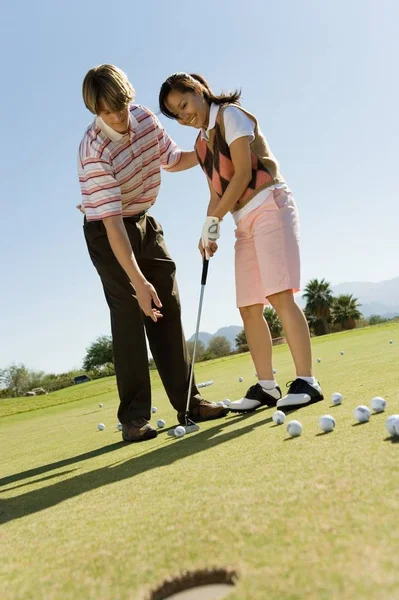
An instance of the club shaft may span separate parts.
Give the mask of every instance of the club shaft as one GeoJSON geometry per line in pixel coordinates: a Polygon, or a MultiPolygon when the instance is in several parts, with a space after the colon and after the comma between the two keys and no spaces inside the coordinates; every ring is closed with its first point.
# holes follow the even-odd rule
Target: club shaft
{"type": "Polygon", "coordinates": [[[201,285],[201,289],[199,305],[197,320],[195,335],[193,351],[192,358],[189,382],[187,399],[186,408],[186,412],[188,414],[190,401],[192,384],[194,373],[194,367],[196,355],[196,350],[199,332],[200,323],[203,301],[205,287],[205,283],[201,285]]]}

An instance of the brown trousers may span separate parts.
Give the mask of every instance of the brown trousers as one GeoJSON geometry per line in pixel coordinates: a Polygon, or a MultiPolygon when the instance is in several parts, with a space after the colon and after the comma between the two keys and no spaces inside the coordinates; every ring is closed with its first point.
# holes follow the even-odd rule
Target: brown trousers
{"type": "MultiPolygon", "coordinates": [[[[145,278],[154,286],[162,303],[162,318],[155,323],[141,311],[133,289],[126,274],[118,262],[110,246],[103,221],[84,221],[84,233],[90,257],[101,279],[110,312],[113,343],[114,363],[120,402],[118,417],[121,423],[126,423],[138,417],[150,419],[151,399],[151,389],[145,333],[148,339],[151,352],[170,402],[177,411],[184,411],[186,405],[190,371],[190,361],[182,326],[179,294],[175,275],[176,267],[165,246],[162,228],[153,217],[144,213],[123,220],[138,264],[145,278]]],[[[193,379],[190,406],[196,406],[201,398],[193,379]]]]}

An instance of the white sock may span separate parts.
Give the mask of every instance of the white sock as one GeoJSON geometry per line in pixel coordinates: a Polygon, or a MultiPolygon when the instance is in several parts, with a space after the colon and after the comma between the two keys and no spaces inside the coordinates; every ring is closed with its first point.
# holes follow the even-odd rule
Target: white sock
{"type": "Polygon", "coordinates": [[[258,382],[265,391],[273,389],[277,386],[277,384],[275,380],[258,380],[258,382]]]}
{"type": "Polygon", "coordinates": [[[296,376],[301,379],[302,379],[308,383],[309,384],[313,386],[317,385],[318,383],[317,379],[314,377],[296,376]]]}

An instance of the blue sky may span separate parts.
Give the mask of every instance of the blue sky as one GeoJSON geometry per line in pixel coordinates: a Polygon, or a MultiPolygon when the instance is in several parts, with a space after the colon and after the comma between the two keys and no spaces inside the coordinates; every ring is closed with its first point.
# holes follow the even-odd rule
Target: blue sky
{"type": "MultiPolygon", "coordinates": [[[[31,368],[60,372],[80,365],[86,348],[98,335],[109,333],[109,316],[98,277],[90,262],[82,235],[82,215],[74,208],[80,197],[76,173],[76,148],[91,117],[81,99],[81,82],[88,69],[103,62],[114,63],[126,71],[137,91],[136,101],[156,110],[159,85],[172,72],[183,70],[204,73],[215,91],[241,86],[244,106],[256,115],[296,199],[301,219],[303,284],[312,277],[325,277],[334,284],[346,281],[378,281],[399,275],[397,156],[399,88],[397,73],[399,4],[393,0],[282,1],[256,0],[204,1],[200,3],[167,2],[41,1],[30,3],[10,0],[2,7],[0,46],[2,61],[2,92],[0,96],[3,142],[1,149],[1,221],[0,368],[19,361],[31,368]]],[[[197,246],[208,200],[206,181],[198,168],[182,174],[164,174],[160,195],[152,213],[164,226],[166,242],[177,263],[185,331],[188,337],[194,332],[199,292],[201,266],[197,246]]],[[[224,219],[219,252],[210,265],[201,329],[213,333],[221,326],[241,323],[235,304],[233,261],[233,224],[231,218],[224,219]]],[[[170,135],[184,150],[193,147],[195,133],[161,117],[170,135]]]]}

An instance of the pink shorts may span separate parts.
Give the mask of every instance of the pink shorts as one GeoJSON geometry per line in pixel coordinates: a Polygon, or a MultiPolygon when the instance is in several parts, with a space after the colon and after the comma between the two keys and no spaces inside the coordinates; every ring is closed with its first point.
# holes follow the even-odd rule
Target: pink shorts
{"type": "Polygon", "coordinates": [[[235,250],[235,269],[237,306],[242,307],[257,304],[269,304],[267,297],[273,294],[289,289],[296,293],[300,288],[299,221],[296,204],[292,193],[285,189],[274,189],[267,197],[264,203],[239,220],[235,233],[236,237],[235,250]]]}

